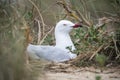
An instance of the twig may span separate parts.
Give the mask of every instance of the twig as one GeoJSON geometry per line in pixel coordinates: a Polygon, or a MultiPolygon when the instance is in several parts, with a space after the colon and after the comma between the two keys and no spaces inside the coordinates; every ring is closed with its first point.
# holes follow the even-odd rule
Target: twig
{"type": "MultiPolygon", "coordinates": [[[[61,4],[63,7],[67,11],[67,14],[75,18],[77,20],[82,23],[84,21],[87,24],[87,26],[90,26],[92,25],[91,22],[89,21],[84,17],[84,15],[79,11],[77,9],[73,11],[72,11],[72,9],[71,9],[67,6],[67,3],[65,2],[65,0],[62,0],[62,1],[58,1],[57,4],[59,4],[60,5],[61,4]],[[81,19],[78,16],[79,16],[83,19],[81,19]],[[82,20],[84,20],[82,21],[82,20]]],[[[89,16],[89,15],[88,15],[89,16]]]]}
{"type": "Polygon", "coordinates": [[[89,60],[92,60],[95,55],[105,46],[103,45],[101,45],[92,55],[89,60]]]}
{"type": "Polygon", "coordinates": [[[89,26],[91,26],[91,24],[84,16],[80,11],[76,10],[77,14],[79,14],[80,17],[81,15],[82,20],[89,26]]]}
{"type": "Polygon", "coordinates": [[[115,37],[112,37],[115,47],[115,49],[117,56],[116,58],[119,58],[120,54],[120,52],[117,46],[116,41],[114,38],[115,37]]]}
{"type": "Polygon", "coordinates": [[[78,57],[74,59],[68,62],[68,63],[76,65],[81,61],[88,61],[88,60],[92,54],[93,53],[89,53],[83,54],[84,53],[80,54],[77,56],[78,57]]]}
{"type": "Polygon", "coordinates": [[[36,9],[37,10],[42,22],[43,31],[42,29],[43,32],[41,33],[44,35],[45,28],[45,24],[43,19],[42,14],[41,14],[39,9],[33,1],[29,0],[29,1],[36,9]]]}
{"type": "Polygon", "coordinates": [[[60,3],[67,12],[67,14],[73,17],[79,21],[81,22],[81,19],[71,10],[70,9],[67,5],[65,1],[66,0],[61,0],[63,1],[59,1],[56,3],[60,5],[60,3]]]}
{"type": "Polygon", "coordinates": [[[47,33],[46,34],[42,39],[39,44],[42,44],[47,36],[48,36],[49,32],[50,34],[54,28],[53,26],[50,31],[47,33]]]}
{"type": "Polygon", "coordinates": [[[80,0],[80,1],[82,5],[84,17],[87,21],[89,24],[88,26],[92,26],[93,24],[91,20],[90,12],[88,10],[87,3],[88,2],[84,0],[80,0]]]}
{"type": "Polygon", "coordinates": [[[41,30],[40,21],[38,20],[36,20],[38,24],[38,39],[37,44],[39,44],[41,39],[41,30]]]}

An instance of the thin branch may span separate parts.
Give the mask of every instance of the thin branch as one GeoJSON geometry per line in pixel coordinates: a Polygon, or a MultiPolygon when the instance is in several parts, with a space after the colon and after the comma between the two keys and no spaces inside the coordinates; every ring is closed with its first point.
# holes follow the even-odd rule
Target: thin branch
{"type": "Polygon", "coordinates": [[[43,31],[42,29],[43,32],[41,33],[44,35],[45,28],[45,24],[43,19],[42,14],[41,14],[39,9],[33,1],[29,0],[29,1],[36,9],[37,10],[42,22],[43,31]]]}
{"type": "Polygon", "coordinates": [[[39,44],[41,39],[41,30],[40,21],[38,20],[36,20],[38,24],[38,39],[37,44],[39,44]]]}
{"type": "Polygon", "coordinates": [[[92,55],[89,60],[92,60],[95,55],[105,46],[103,45],[101,45],[92,55]]]}
{"type": "Polygon", "coordinates": [[[73,17],[77,20],[81,22],[81,19],[68,7],[66,2],[64,1],[66,0],[61,0],[63,1],[58,1],[57,3],[58,5],[62,5],[63,7],[67,12],[67,14],[73,17]]]}
{"type": "Polygon", "coordinates": [[[91,26],[91,24],[84,16],[79,10],[76,10],[77,14],[79,14],[84,22],[89,26],[91,26]]]}
{"type": "Polygon", "coordinates": [[[117,55],[116,59],[117,58],[120,56],[120,52],[117,46],[116,41],[113,36],[112,38],[115,46],[115,50],[117,55]]]}
{"type": "Polygon", "coordinates": [[[48,34],[52,32],[54,28],[53,26],[50,31],[47,33],[46,34],[42,39],[39,44],[42,44],[47,36],[48,36],[48,34]]]}

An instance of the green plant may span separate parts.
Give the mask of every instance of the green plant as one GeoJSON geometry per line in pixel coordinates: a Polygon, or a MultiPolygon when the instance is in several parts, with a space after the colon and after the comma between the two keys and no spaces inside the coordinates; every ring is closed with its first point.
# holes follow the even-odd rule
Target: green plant
{"type": "MultiPolygon", "coordinates": [[[[117,63],[119,63],[119,59],[120,59],[119,54],[120,54],[120,49],[119,49],[119,41],[116,40],[115,38],[112,37],[115,37],[114,35],[116,34],[117,31],[117,36],[119,31],[116,30],[114,29],[119,29],[119,19],[118,18],[119,17],[119,14],[118,15],[120,7],[117,5],[120,4],[118,0],[106,0],[105,2],[104,0],[98,1],[97,0],[79,0],[80,1],[76,0],[75,2],[74,0],[70,0],[70,2],[64,0],[61,0],[61,2],[58,3],[61,4],[65,10],[67,14],[67,17],[71,18],[72,17],[72,20],[74,19],[76,21],[80,22],[82,24],[83,27],[82,28],[77,29],[72,32],[72,38],[77,49],[77,50],[74,52],[77,53],[78,55],[83,55],[85,57],[86,56],[85,60],[83,61],[81,59],[83,59],[83,57],[79,56],[80,59],[77,59],[75,60],[76,61],[75,63],[78,62],[80,65],[86,62],[85,61],[88,61],[91,62],[92,59],[92,62],[94,62],[97,61],[99,63],[100,66],[102,66],[105,65],[105,63],[107,59],[107,62],[109,62],[109,60],[111,61],[112,60],[116,61],[117,60],[117,63]],[[114,12],[111,12],[111,10],[114,10],[114,12]],[[104,56],[100,54],[104,54],[104,56]],[[118,11],[116,11],[116,8],[118,11]],[[76,61],[76,60],[79,60],[79,61],[76,61]],[[110,34],[112,33],[113,35],[110,34]],[[116,16],[114,16],[115,14],[116,16]],[[113,54],[115,54],[114,56],[113,54]],[[117,27],[117,28],[114,27],[117,27]],[[101,6],[102,5],[102,7],[101,6]]],[[[117,39],[118,37],[116,37],[117,39]]]]}
{"type": "Polygon", "coordinates": [[[101,80],[101,76],[97,76],[96,75],[95,80],[101,80]]]}
{"type": "Polygon", "coordinates": [[[95,60],[98,65],[102,67],[104,66],[107,59],[107,57],[103,54],[98,54],[95,56],[95,60]]]}

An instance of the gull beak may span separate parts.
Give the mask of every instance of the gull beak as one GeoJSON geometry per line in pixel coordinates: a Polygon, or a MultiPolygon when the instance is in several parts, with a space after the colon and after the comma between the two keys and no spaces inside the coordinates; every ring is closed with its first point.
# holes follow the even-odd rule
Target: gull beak
{"type": "Polygon", "coordinates": [[[78,23],[73,26],[71,27],[76,28],[81,27],[83,26],[79,23],[78,23]]]}

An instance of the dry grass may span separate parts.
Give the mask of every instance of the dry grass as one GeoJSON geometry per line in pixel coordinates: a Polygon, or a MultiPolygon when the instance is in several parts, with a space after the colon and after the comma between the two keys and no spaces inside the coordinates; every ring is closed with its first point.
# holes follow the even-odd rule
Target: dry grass
{"type": "Polygon", "coordinates": [[[8,1],[10,0],[5,0],[7,1],[0,1],[1,2],[0,7],[0,39],[0,80],[34,80],[34,79],[36,80],[37,77],[36,77],[40,72],[38,74],[34,68],[36,67],[32,67],[32,65],[27,64],[27,56],[25,52],[25,51],[27,44],[27,37],[26,35],[28,27],[27,23],[22,14],[24,11],[20,10],[23,5],[24,4],[20,5],[19,1],[21,2],[24,0],[18,0],[10,2],[8,1]],[[3,4],[5,5],[2,5],[3,4]]]}
{"type": "Polygon", "coordinates": [[[75,30],[73,33],[73,36],[74,42],[76,45],[77,49],[76,53],[78,53],[78,58],[72,61],[72,63],[77,65],[78,66],[82,66],[91,64],[91,62],[97,63],[97,65],[103,65],[108,64],[115,63],[119,64],[120,60],[120,56],[119,58],[120,52],[120,47],[119,49],[120,44],[120,40],[115,38],[120,35],[119,33],[120,25],[120,20],[117,18],[120,17],[118,13],[120,12],[118,4],[120,4],[118,0],[118,2],[116,2],[117,0],[114,1],[110,0],[112,1],[105,0],[107,1],[100,0],[102,1],[94,1],[82,0],[78,1],[78,0],[75,1],[71,0],[67,2],[68,1],[62,0],[59,2],[58,3],[62,5],[66,12],[68,17],[72,17],[79,22],[81,22],[81,24],[84,24],[82,29],[75,30]],[[110,11],[115,9],[118,9],[118,11],[112,12],[110,11]],[[103,5],[103,7],[99,7],[99,4],[100,3],[101,3],[100,5],[103,5]],[[101,59],[105,60],[104,61],[103,60],[101,64],[101,59]],[[106,13],[103,13],[103,11],[106,12],[108,12],[106,13]],[[112,3],[112,6],[110,5],[112,3]],[[117,16],[112,16],[115,15],[117,16]],[[111,3],[109,4],[107,3],[111,3]],[[116,34],[117,32],[117,36],[116,34]],[[104,10],[103,8],[104,7],[104,10]],[[110,15],[111,14],[113,15],[110,15]]]}
{"type": "Polygon", "coordinates": [[[65,0],[60,0],[57,2],[54,0],[50,1],[46,0],[27,0],[29,1],[23,0],[1,0],[0,3],[0,23],[1,21],[0,28],[0,60],[0,80],[31,80],[35,79],[36,73],[38,74],[42,67],[41,68],[42,63],[38,61],[29,62],[32,63],[28,65],[26,59],[27,61],[28,57],[25,53],[25,50],[28,43],[41,44],[54,44],[54,40],[53,36],[53,32],[54,28],[53,25],[58,21],[62,19],[69,19],[76,22],[76,21],[81,22],[82,25],[83,23],[83,28],[76,30],[74,30],[72,36],[77,49],[76,53],[80,54],[79,55],[77,59],[71,62],[74,64],[78,66],[85,65],[83,64],[87,64],[89,65],[93,60],[97,61],[101,63],[101,59],[101,58],[105,58],[98,55],[99,54],[105,54],[106,57],[107,55],[107,62],[110,63],[113,61],[117,61],[117,65],[120,61],[120,52],[119,45],[120,47],[119,31],[114,31],[117,35],[117,36],[114,34],[110,35],[109,28],[112,29],[112,27],[115,26],[118,28],[119,24],[118,24],[120,20],[118,18],[119,8],[115,6],[114,7],[118,10],[117,14],[114,14],[118,16],[116,16],[112,15],[117,12],[112,13],[108,12],[106,13],[113,14],[108,16],[108,14],[104,13],[104,15],[100,15],[104,12],[99,11],[95,11],[99,9],[92,4],[98,4],[91,1],[85,0],[70,0],[70,2],[66,2],[65,0]],[[100,60],[95,60],[96,55],[100,60]],[[110,27],[108,26],[112,24],[113,26],[110,27]],[[101,12],[102,13],[97,13],[97,12],[101,12]],[[117,23],[118,26],[116,26],[116,23],[117,23]],[[90,3],[90,5],[87,4],[90,3]],[[90,7],[93,6],[92,8],[90,7]],[[97,9],[92,9],[95,8],[97,9]],[[103,17],[105,16],[106,18],[103,17]]]}

